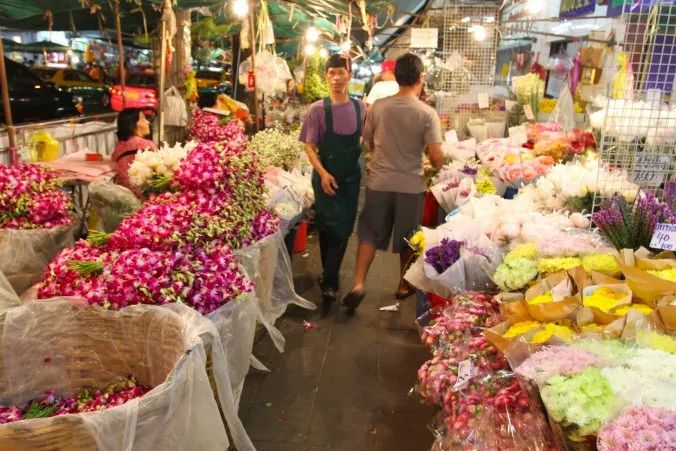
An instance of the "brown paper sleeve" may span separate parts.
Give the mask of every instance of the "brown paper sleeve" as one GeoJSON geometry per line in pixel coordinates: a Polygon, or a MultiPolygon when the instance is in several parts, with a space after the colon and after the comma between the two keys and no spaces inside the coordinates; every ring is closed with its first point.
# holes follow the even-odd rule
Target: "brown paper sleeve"
{"type": "Polygon", "coordinates": [[[664,296],[676,294],[676,282],[672,282],[652,275],[644,271],[637,268],[627,266],[620,263],[620,266],[625,276],[626,281],[635,296],[643,301],[652,308],[655,308],[658,300],[664,296]]]}

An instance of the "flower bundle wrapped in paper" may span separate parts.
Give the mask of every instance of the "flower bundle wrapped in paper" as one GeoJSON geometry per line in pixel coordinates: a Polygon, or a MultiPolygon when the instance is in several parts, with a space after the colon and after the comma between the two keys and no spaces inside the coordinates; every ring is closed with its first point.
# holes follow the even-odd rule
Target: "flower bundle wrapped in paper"
{"type": "Polygon", "coordinates": [[[60,249],[72,245],[75,225],[72,216],[73,207],[69,196],[60,189],[61,183],[56,172],[34,164],[24,164],[8,165],[0,164],[0,270],[7,278],[15,291],[20,294],[39,279],[44,268],[60,249]]]}
{"type": "Polygon", "coordinates": [[[447,163],[432,180],[433,185],[430,189],[440,207],[449,212],[465,204],[471,197],[489,195],[502,195],[507,187],[489,170],[481,168],[479,163],[474,161],[456,162],[447,163]]]}

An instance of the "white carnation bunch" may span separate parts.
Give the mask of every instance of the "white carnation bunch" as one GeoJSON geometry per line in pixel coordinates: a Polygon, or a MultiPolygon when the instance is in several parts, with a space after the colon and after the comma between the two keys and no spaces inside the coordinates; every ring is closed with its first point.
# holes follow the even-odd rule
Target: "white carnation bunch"
{"type": "Polygon", "coordinates": [[[178,143],[169,147],[165,142],[162,147],[156,151],[150,150],[145,150],[137,153],[134,160],[129,169],[129,174],[131,182],[140,187],[146,187],[152,181],[160,178],[173,176],[174,171],[179,167],[182,161],[186,156],[197,144],[194,140],[184,144],[178,143]]]}

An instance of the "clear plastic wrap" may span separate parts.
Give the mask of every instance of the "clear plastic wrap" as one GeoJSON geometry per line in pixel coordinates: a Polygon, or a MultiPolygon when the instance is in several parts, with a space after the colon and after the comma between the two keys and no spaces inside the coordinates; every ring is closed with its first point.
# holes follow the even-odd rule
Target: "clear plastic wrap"
{"type": "Polygon", "coordinates": [[[88,189],[93,208],[97,213],[102,223],[102,228],[104,232],[109,233],[115,230],[123,219],[127,216],[133,214],[141,208],[141,202],[131,190],[115,183],[111,180],[103,179],[99,179],[90,183],[88,189]]]}
{"type": "Polygon", "coordinates": [[[0,401],[20,405],[50,389],[66,395],[83,388],[104,386],[117,378],[133,375],[143,384],[153,387],[149,393],[124,404],[101,411],[22,421],[0,425],[0,449],[61,449],[140,450],[227,449],[229,442],[207,374],[207,352],[211,357],[218,398],[234,444],[239,450],[254,450],[253,446],[237,416],[228,373],[226,351],[221,345],[213,324],[193,310],[181,304],[157,306],[136,305],[117,311],[108,311],[71,299],[55,298],[44,301],[33,301],[0,315],[2,331],[0,346],[0,401]],[[212,342],[209,351],[205,349],[205,338],[212,342]]]}
{"type": "Polygon", "coordinates": [[[74,244],[74,232],[79,225],[74,224],[67,226],[61,226],[50,229],[0,229],[0,270],[8,280],[15,292],[19,295],[33,284],[41,279],[44,269],[60,250],[74,244]]]}
{"type": "Polygon", "coordinates": [[[19,298],[7,279],[0,270],[0,313],[10,308],[18,306],[21,304],[20,298],[19,298]]]}
{"type": "MultiPolygon", "coordinates": [[[[281,232],[277,232],[248,247],[235,251],[235,255],[240,261],[248,278],[255,284],[255,289],[261,308],[262,316],[269,325],[273,325],[284,313],[289,304],[295,304],[301,307],[312,310],[316,309],[316,305],[306,300],[295,293],[291,263],[281,232]]],[[[279,333],[272,331],[271,335],[279,350],[283,350],[283,339],[279,333]]]]}

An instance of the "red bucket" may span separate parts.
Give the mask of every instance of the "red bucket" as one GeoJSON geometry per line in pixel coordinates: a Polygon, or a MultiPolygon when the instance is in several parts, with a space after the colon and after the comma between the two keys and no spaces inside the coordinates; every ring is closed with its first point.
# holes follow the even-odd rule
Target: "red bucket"
{"type": "Polygon", "coordinates": [[[298,227],[296,231],[295,240],[293,249],[294,253],[300,253],[305,251],[307,244],[307,222],[302,222],[298,227]]]}
{"type": "Polygon", "coordinates": [[[424,202],[423,211],[421,219],[421,225],[428,227],[433,227],[437,225],[438,219],[438,212],[439,206],[437,201],[432,192],[428,191],[425,198],[424,202]]]}

